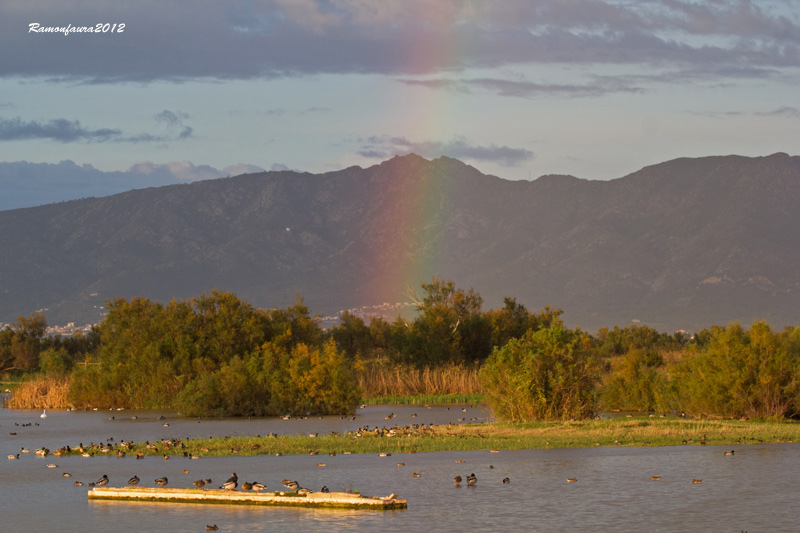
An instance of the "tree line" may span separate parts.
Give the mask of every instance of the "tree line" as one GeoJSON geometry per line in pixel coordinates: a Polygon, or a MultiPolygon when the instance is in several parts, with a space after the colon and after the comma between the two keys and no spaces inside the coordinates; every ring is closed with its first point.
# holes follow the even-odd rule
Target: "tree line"
{"type": "Polygon", "coordinates": [[[108,316],[88,334],[62,338],[45,336],[46,322],[42,315],[31,315],[0,332],[0,371],[41,373],[58,378],[70,377],[70,402],[77,406],[110,406],[134,408],[175,408],[188,415],[261,415],[350,412],[360,401],[355,372],[372,363],[434,367],[454,363],[478,368],[485,399],[497,417],[513,420],[584,418],[605,410],[682,412],[697,417],[796,417],[800,412],[800,327],[774,331],[764,322],[755,322],[748,330],[735,323],[703,330],[692,335],[661,333],[646,326],[604,328],[594,335],[564,326],[559,309],[547,307],[533,313],[509,296],[500,308],[484,311],[479,293],[458,289],[452,281],[435,278],[415,298],[417,314],[412,320],[372,318],[368,322],[346,311],[337,325],[326,332],[301,300],[286,309],[257,310],[231,293],[216,291],[195,298],[163,304],[140,298],[108,301],[108,316]]]}

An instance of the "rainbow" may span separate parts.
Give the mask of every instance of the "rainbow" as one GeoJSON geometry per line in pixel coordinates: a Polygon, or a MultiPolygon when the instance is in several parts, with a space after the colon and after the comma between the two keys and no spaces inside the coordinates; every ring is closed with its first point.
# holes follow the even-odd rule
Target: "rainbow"
{"type": "MultiPolygon", "coordinates": [[[[454,181],[444,174],[445,159],[429,162],[416,156],[407,156],[401,162],[406,169],[400,179],[389,184],[390,190],[381,195],[390,204],[382,206],[381,227],[374,228],[367,278],[362,297],[363,302],[402,304],[398,310],[405,316],[410,314],[412,302],[408,295],[409,290],[419,293],[421,284],[431,281],[433,277],[443,276],[449,246],[447,240],[440,232],[443,222],[449,218],[451,206],[454,181]]],[[[398,160],[390,160],[379,165],[388,167],[398,164],[398,160]]]]}

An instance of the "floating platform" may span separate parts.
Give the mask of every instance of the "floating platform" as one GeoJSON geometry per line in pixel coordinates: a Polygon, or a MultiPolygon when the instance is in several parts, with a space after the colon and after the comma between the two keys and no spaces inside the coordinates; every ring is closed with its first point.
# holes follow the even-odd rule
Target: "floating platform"
{"type": "Polygon", "coordinates": [[[299,494],[289,491],[270,492],[266,491],[260,493],[214,489],[162,488],[130,487],[117,488],[109,487],[96,487],[88,492],[89,500],[137,501],[175,503],[280,506],[319,508],[365,509],[384,510],[407,509],[407,500],[398,498],[395,494],[384,497],[371,497],[352,493],[340,492],[299,494]]]}

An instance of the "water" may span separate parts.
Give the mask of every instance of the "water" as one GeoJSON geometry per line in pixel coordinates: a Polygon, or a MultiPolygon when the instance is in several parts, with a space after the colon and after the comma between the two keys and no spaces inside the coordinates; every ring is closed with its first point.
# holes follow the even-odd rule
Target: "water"
{"type": "Polygon", "coordinates": [[[303,420],[259,419],[196,420],[148,412],[48,412],[47,419],[39,419],[39,412],[0,409],[0,531],[71,531],[94,532],[113,530],[166,531],[205,531],[206,524],[217,524],[221,531],[330,531],[334,530],[389,531],[574,531],[799,531],[800,519],[796,511],[799,493],[794,476],[800,462],[800,447],[796,444],[737,446],[735,456],[725,456],[720,447],[610,448],[419,453],[394,455],[274,456],[184,459],[93,457],[35,457],[33,450],[44,445],[53,450],[65,444],[130,440],[137,441],[206,436],[308,433],[352,430],[358,427],[416,423],[466,423],[485,420],[488,414],[479,409],[378,406],[358,410],[356,421],[330,417],[303,420]],[[217,487],[234,471],[241,481],[262,481],[272,490],[280,489],[283,477],[296,479],[304,486],[317,491],[323,484],[336,491],[349,486],[369,495],[387,495],[393,492],[408,500],[407,511],[361,511],[269,508],[87,501],[87,487],[74,487],[74,480],[90,482],[107,473],[113,486],[124,486],[128,478],[137,473],[143,486],[155,486],[153,479],[167,475],[170,486],[189,487],[194,479],[211,478],[217,487]],[[479,481],[475,487],[455,487],[452,478],[475,473],[479,481]],[[32,449],[17,460],[6,460],[6,454],[17,454],[22,446],[32,449]],[[391,420],[384,419],[391,411],[399,415],[391,420]],[[661,481],[650,481],[651,474],[663,477],[661,481]]]}

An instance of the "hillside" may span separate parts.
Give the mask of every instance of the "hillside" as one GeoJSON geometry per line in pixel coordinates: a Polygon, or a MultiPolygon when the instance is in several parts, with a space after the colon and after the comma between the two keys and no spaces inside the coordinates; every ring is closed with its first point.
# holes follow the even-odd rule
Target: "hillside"
{"type": "Polygon", "coordinates": [[[405,292],[436,275],[454,280],[459,287],[476,289],[484,298],[486,308],[500,305],[504,296],[512,296],[532,310],[548,304],[564,309],[566,321],[590,331],[637,320],[661,330],[694,329],[735,320],[748,324],[756,317],[777,326],[800,323],[800,157],[777,154],[765,157],[720,156],[664,162],[608,182],[582,180],[568,176],[544,176],[532,182],[505,181],[447,157],[429,161],[414,155],[398,157],[369,168],[354,167],[324,174],[269,172],[133,191],[116,195],[0,212],[0,323],[43,308],[50,324],[97,321],[106,298],[140,295],[163,301],[194,296],[215,288],[232,291],[258,307],[291,305],[299,292],[313,311],[333,315],[341,309],[408,300],[405,292]]]}

